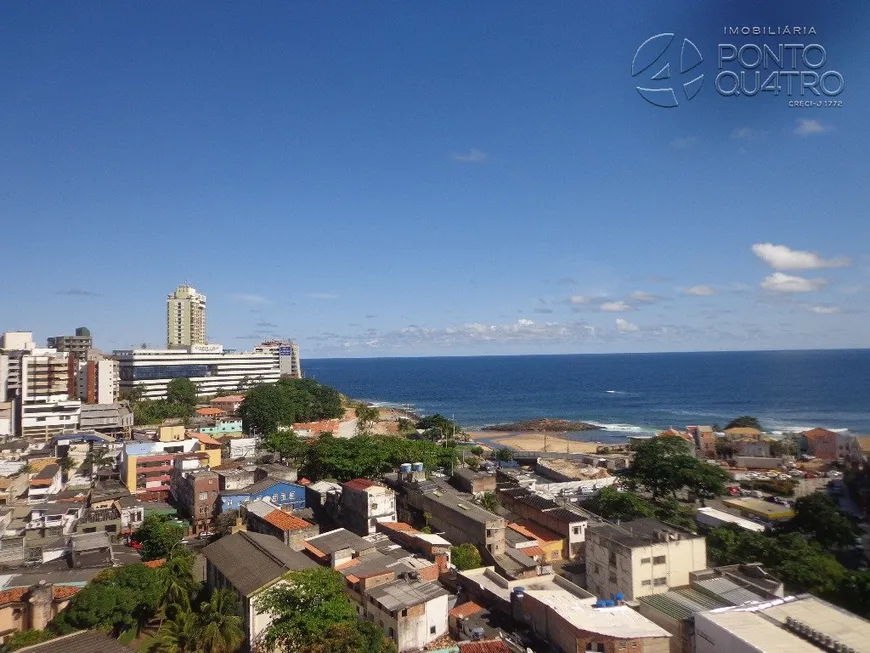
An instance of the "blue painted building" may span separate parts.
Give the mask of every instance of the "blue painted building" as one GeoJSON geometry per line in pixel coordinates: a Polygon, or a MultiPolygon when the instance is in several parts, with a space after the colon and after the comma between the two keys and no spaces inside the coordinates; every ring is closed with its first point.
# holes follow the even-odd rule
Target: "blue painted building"
{"type": "Polygon", "coordinates": [[[306,495],[304,486],[277,479],[267,478],[252,485],[234,490],[224,490],[220,492],[220,511],[238,509],[242,504],[259,499],[267,499],[277,505],[290,507],[295,510],[306,508],[306,495]]]}

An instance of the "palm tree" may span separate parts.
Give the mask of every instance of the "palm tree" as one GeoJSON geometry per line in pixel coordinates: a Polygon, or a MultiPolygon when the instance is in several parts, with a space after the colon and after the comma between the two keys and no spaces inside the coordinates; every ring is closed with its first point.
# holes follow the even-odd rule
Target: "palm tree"
{"type": "Polygon", "coordinates": [[[158,631],[156,638],[148,648],[148,653],[197,653],[199,642],[199,630],[196,615],[189,611],[179,608],[175,613],[173,618],[162,623],[158,631]]]}
{"type": "Polygon", "coordinates": [[[59,460],[59,465],[62,471],[63,476],[63,480],[66,482],[69,476],[69,472],[76,466],[74,460],[67,455],[59,460]]]}
{"type": "Polygon", "coordinates": [[[500,503],[495,493],[487,491],[480,498],[480,503],[483,508],[491,512],[496,512],[500,505],[500,503]]]}
{"type": "Polygon", "coordinates": [[[86,458],[85,463],[89,465],[92,474],[101,468],[115,463],[115,457],[109,453],[107,448],[103,447],[95,447],[91,449],[86,458]]]}
{"type": "Polygon", "coordinates": [[[190,610],[191,604],[191,597],[198,587],[193,575],[193,558],[185,552],[171,556],[158,569],[163,588],[163,598],[161,603],[165,614],[171,613],[173,609],[190,610]]]}
{"type": "Polygon", "coordinates": [[[230,590],[214,590],[207,602],[201,603],[198,619],[200,630],[199,638],[203,653],[230,653],[237,650],[245,638],[242,619],[238,614],[238,600],[230,590]]]}

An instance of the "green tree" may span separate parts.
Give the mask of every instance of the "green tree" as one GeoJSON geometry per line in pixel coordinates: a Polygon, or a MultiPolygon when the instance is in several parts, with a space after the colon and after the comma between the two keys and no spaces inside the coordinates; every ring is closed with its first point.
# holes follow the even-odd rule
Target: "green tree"
{"type": "Polygon", "coordinates": [[[689,453],[688,443],[678,436],[667,436],[653,438],[637,446],[632,466],[624,477],[630,489],[641,487],[650,492],[654,501],[668,497],[676,498],[676,493],[684,488],[702,498],[710,498],[724,494],[728,474],[717,466],[699,460],[689,453]]]}
{"type": "Polygon", "coordinates": [[[26,630],[14,633],[10,639],[0,648],[0,653],[10,653],[24,647],[35,645],[48,641],[57,637],[54,633],[44,630],[26,630]]]}
{"type": "Polygon", "coordinates": [[[76,467],[75,461],[67,455],[59,460],[59,464],[61,469],[64,482],[68,481],[69,472],[76,467]]]}
{"type": "Polygon", "coordinates": [[[51,625],[53,631],[64,634],[81,629],[99,628],[110,631],[116,636],[132,627],[140,628],[157,612],[162,594],[161,583],[156,571],[142,564],[138,563],[104,571],[96,577],[82,590],[73,596],[68,607],[55,618],[51,625]]]}
{"type": "Polygon", "coordinates": [[[326,628],[318,642],[312,644],[312,648],[306,653],[395,653],[396,649],[393,643],[385,637],[383,630],[376,625],[366,621],[351,622],[334,624],[326,628]]]}
{"type": "Polygon", "coordinates": [[[753,428],[763,432],[763,429],[757,418],[750,416],[741,416],[732,420],[726,425],[724,430],[735,428],[753,428]]]}
{"type": "Polygon", "coordinates": [[[115,461],[115,457],[111,455],[106,447],[92,447],[86,457],[84,463],[91,470],[91,474],[107,466],[114,465],[115,461]]]}
{"type": "Polygon", "coordinates": [[[272,433],[263,438],[261,448],[267,451],[275,452],[280,455],[282,459],[295,462],[303,457],[308,447],[307,442],[300,437],[293,430],[272,433]]]}
{"type": "Polygon", "coordinates": [[[479,498],[480,505],[486,510],[495,513],[501,505],[499,500],[494,492],[488,491],[479,498]]]}
{"type": "Polygon", "coordinates": [[[638,518],[654,516],[656,512],[654,505],[631,492],[623,492],[611,486],[602,489],[585,505],[590,511],[608,520],[616,520],[627,521],[638,518]]]}
{"type": "Polygon", "coordinates": [[[294,423],[337,418],[344,414],[341,396],[334,388],[322,385],[310,379],[294,379],[284,378],[273,384],[263,384],[253,387],[247,394],[239,410],[245,431],[266,434],[275,432],[294,423]]]}
{"type": "Polygon", "coordinates": [[[173,606],[177,606],[183,609],[190,609],[193,598],[201,588],[201,584],[194,579],[193,567],[194,561],[193,556],[186,551],[182,549],[165,561],[157,570],[161,588],[161,600],[160,604],[165,614],[173,606]]]}
{"type": "Polygon", "coordinates": [[[823,493],[817,492],[795,500],[795,516],[783,526],[783,530],[799,532],[810,537],[826,549],[838,547],[852,547],[859,532],[852,521],[840,511],[831,498],[823,493]]]}
{"type": "Polygon", "coordinates": [[[263,633],[261,643],[266,650],[283,651],[287,653],[307,653],[319,645],[324,632],[332,626],[339,624],[351,624],[357,621],[357,614],[344,590],[343,576],[331,568],[318,568],[291,573],[285,576],[286,582],[267,589],[257,601],[257,609],[273,614],[273,620],[263,633]]]}
{"type": "Polygon", "coordinates": [[[397,420],[398,430],[399,434],[407,434],[415,432],[415,427],[414,423],[410,420],[405,418],[400,418],[397,420]]]}
{"type": "Polygon", "coordinates": [[[230,590],[214,590],[208,600],[201,604],[197,619],[199,623],[199,638],[203,653],[231,653],[238,650],[245,638],[245,634],[243,621],[239,614],[239,601],[230,590]]]}
{"type": "Polygon", "coordinates": [[[437,437],[442,438],[451,438],[456,434],[462,434],[462,429],[456,423],[440,414],[433,414],[435,415],[426,416],[419,420],[415,428],[426,431],[433,431],[438,434],[437,437]]]}
{"type": "Polygon", "coordinates": [[[479,446],[473,446],[475,447],[471,447],[469,451],[474,455],[478,456],[482,456],[484,452],[483,448],[479,446]]]}
{"type": "Polygon", "coordinates": [[[167,401],[171,404],[187,407],[191,412],[196,407],[198,400],[198,391],[195,383],[187,378],[174,378],[167,385],[167,401]]]}
{"type": "Polygon", "coordinates": [[[470,543],[465,543],[460,545],[451,547],[451,563],[460,571],[482,567],[482,558],[476,546],[470,543]]]}
{"type": "Polygon", "coordinates": [[[196,615],[187,610],[180,609],[175,612],[172,618],[167,620],[162,623],[154,640],[147,649],[149,653],[200,653],[200,630],[196,615]]]}
{"type": "Polygon", "coordinates": [[[181,547],[184,534],[184,529],[164,515],[149,515],[134,534],[133,539],[142,544],[141,553],[143,560],[147,561],[168,558],[181,547]]]}
{"type": "Polygon", "coordinates": [[[503,447],[495,449],[493,456],[496,460],[505,462],[514,461],[514,450],[508,447],[503,447]]]}
{"type": "Polygon", "coordinates": [[[365,431],[369,429],[380,420],[380,411],[377,407],[359,403],[355,409],[355,414],[361,429],[365,431]]]}
{"type": "Polygon", "coordinates": [[[723,458],[732,458],[737,452],[736,446],[725,437],[717,437],[714,445],[717,455],[723,458]]]}
{"type": "Polygon", "coordinates": [[[779,440],[772,440],[770,443],[770,448],[771,456],[776,457],[780,457],[790,455],[796,455],[797,451],[797,446],[795,441],[790,438],[784,438],[779,440]]]}

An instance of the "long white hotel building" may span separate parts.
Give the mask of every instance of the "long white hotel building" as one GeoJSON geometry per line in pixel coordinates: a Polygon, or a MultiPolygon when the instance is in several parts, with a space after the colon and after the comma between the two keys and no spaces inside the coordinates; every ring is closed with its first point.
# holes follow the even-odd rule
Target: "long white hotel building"
{"type": "Polygon", "coordinates": [[[275,383],[281,376],[280,358],[272,352],[263,351],[247,352],[225,352],[222,345],[211,344],[207,345],[192,345],[184,348],[160,350],[152,349],[114,350],[113,355],[119,362],[121,390],[137,388],[142,388],[142,399],[162,399],[166,397],[168,383],[174,378],[188,378],[196,384],[200,396],[214,395],[219,391],[237,392],[240,388],[262,383],[275,383]]]}

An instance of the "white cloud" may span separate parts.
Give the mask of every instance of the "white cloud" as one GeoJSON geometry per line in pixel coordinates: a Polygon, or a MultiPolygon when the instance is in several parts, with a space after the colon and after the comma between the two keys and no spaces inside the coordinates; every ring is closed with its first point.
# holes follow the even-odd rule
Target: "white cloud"
{"type": "Polygon", "coordinates": [[[590,303],[590,298],[587,296],[575,295],[568,298],[568,303],[576,305],[584,305],[590,303]]]}
{"type": "Polygon", "coordinates": [[[798,119],[797,124],[794,130],[795,135],[805,136],[824,133],[832,130],[831,125],[825,125],[819,121],[814,119],[798,119]]]}
{"type": "Polygon", "coordinates": [[[314,292],[310,292],[312,293],[307,293],[307,297],[315,299],[337,299],[339,296],[336,294],[332,293],[314,292]]]}
{"type": "Polygon", "coordinates": [[[452,158],[455,161],[467,163],[484,163],[488,158],[488,154],[476,149],[472,149],[463,153],[454,153],[452,158]]]}
{"type": "Polygon", "coordinates": [[[683,294],[693,296],[709,296],[716,295],[717,291],[713,288],[707,285],[697,285],[690,287],[683,290],[683,294]]]}
{"type": "Polygon", "coordinates": [[[653,294],[643,291],[635,291],[629,294],[629,298],[634,301],[642,303],[653,303],[659,300],[660,298],[653,294]]]}
{"type": "Polygon", "coordinates": [[[695,137],[683,137],[672,140],[669,145],[670,145],[671,149],[679,151],[680,150],[685,150],[690,148],[697,144],[699,138],[695,137]]]}
{"type": "Polygon", "coordinates": [[[624,333],[635,332],[639,330],[638,326],[622,318],[616,318],[616,327],[619,332],[624,333]]]}
{"type": "Polygon", "coordinates": [[[754,139],[757,135],[755,131],[749,127],[743,127],[741,128],[737,128],[732,131],[730,137],[733,140],[740,140],[745,141],[754,139]]]}
{"type": "Polygon", "coordinates": [[[776,272],[765,278],[761,285],[763,289],[775,292],[797,293],[816,291],[827,285],[828,279],[816,278],[811,279],[798,276],[788,275],[780,272],[776,272]]]}
{"type": "Polygon", "coordinates": [[[827,268],[842,267],[848,266],[851,261],[846,257],[839,257],[831,259],[824,259],[814,252],[797,250],[792,250],[786,246],[769,243],[757,243],[752,246],[752,252],[771,267],[778,270],[801,270],[827,268]]]}
{"type": "Polygon", "coordinates": [[[601,310],[608,312],[624,312],[629,311],[634,309],[630,305],[623,301],[616,301],[612,302],[606,302],[601,305],[601,310]]]}
{"type": "Polygon", "coordinates": [[[836,306],[826,305],[804,305],[804,308],[810,312],[819,315],[829,315],[838,314],[842,312],[841,308],[836,306]]]}
{"type": "Polygon", "coordinates": [[[261,295],[246,293],[235,293],[230,296],[233,300],[245,303],[261,305],[265,304],[269,304],[272,302],[267,298],[261,295]]]}

